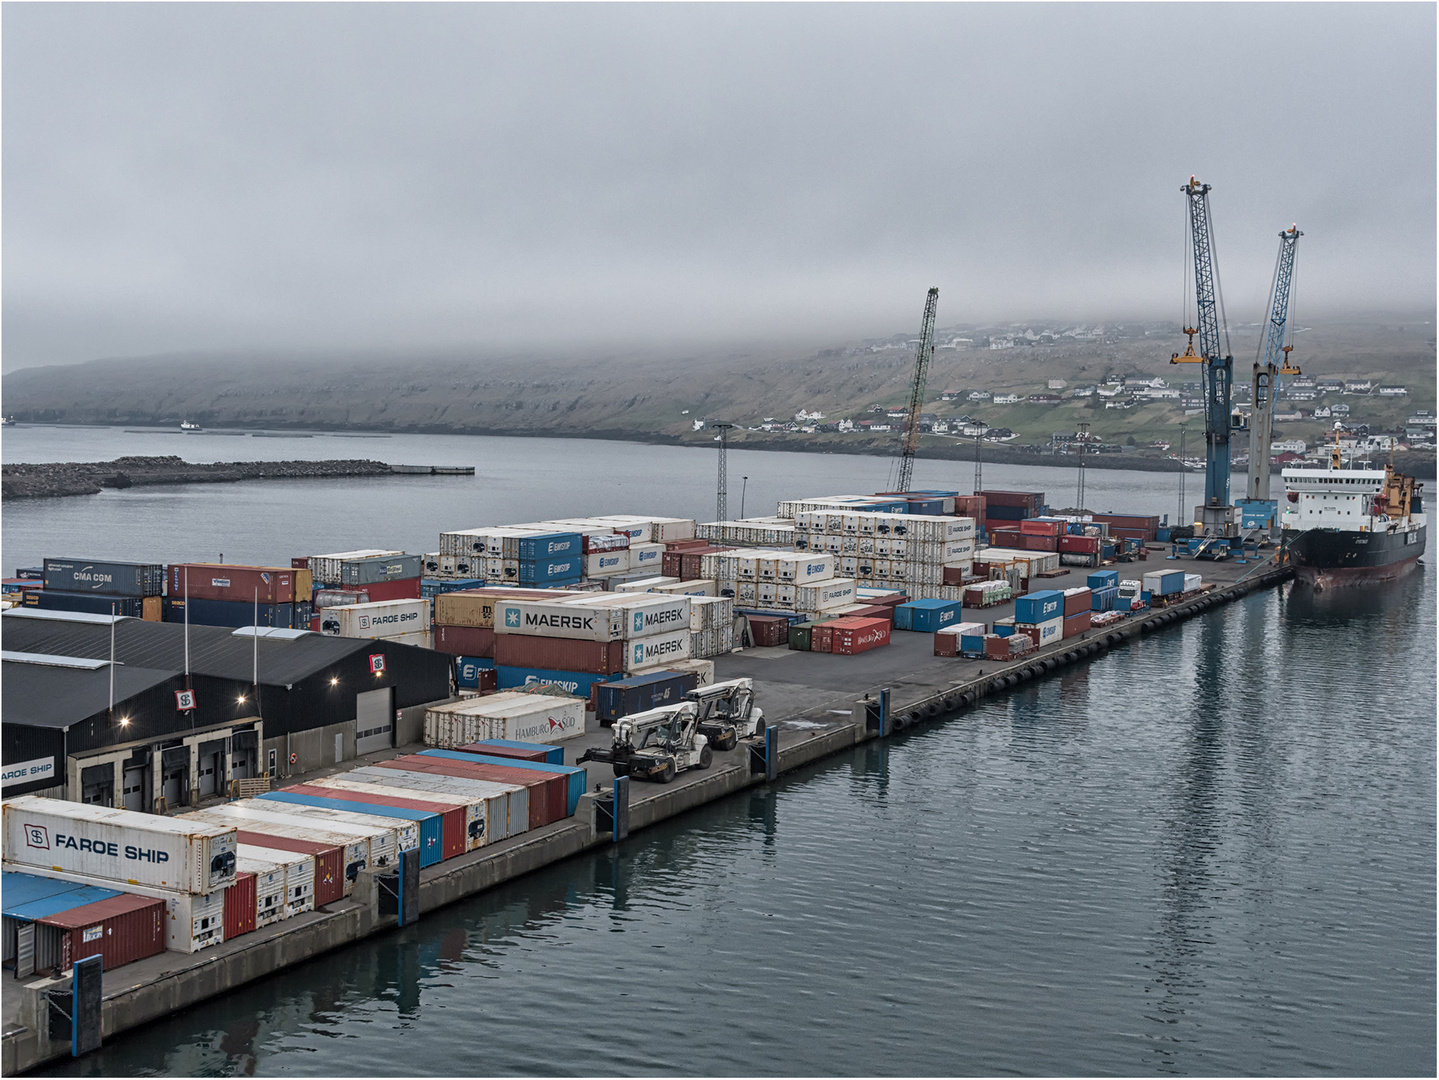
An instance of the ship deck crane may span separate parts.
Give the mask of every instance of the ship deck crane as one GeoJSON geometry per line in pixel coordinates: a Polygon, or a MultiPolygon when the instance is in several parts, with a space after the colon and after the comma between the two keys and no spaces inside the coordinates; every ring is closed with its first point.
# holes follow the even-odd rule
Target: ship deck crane
{"type": "Polygon", "coordinates": [[[937,307],[938,287],[933,287],[928,291],[915,365],[906,427],[902,437],[898,481],[896,491],[906,493],[910,491],[914,460],[917,450],[920,420],[929,365],[934,351],[934,333],[937,307]]]}
{"type": "Polygon", "coordinates": [[[1259,528],[1259,520],[1268,519],[1271,529],[1278,520],[1277,504],[1270,500],[1272,435],[1279,376],[1301,374],[1300,368],[1291,365],[1289,355],[1293,348],[1291,335],[1286,333],[1297,240],[1302,234],[1296,226],[1279,234],[1280,244],[1271,294],[1270,315],[1261,355],[1254,363],[1252,390],[1253,418],[1246,498],[1240,502],[1242,514],[1259,528]]]}
{"type": "Polygon", "coordinates": [[[1227,329],[1223,319],[1208,197],[1212,185],[1200,184],[1193,176],[1180,190],[1187,198],[1190,241],[1193,256],[1196,303],[1196,325],[1183,327],[1189,341],[1185,354],[1172,354],[1171,363],[1201,363],[1205,411],[1206,455],[1206,476],[1204,504],[1196,510],[1196,523],[1204,535],[1234,536],[1234,508],[1230,503],[1230,491],[1233,358],[1229,351],[1227,329]],[[1194,353],[1194,335],[1199,334],[1199,354],[1194,353]]]}

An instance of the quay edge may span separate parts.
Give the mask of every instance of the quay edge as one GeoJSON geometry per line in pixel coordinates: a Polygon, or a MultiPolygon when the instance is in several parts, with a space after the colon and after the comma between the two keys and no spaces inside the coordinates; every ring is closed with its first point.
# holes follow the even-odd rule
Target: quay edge
{"type": "MultiPolygon", "coordinates": [[[[126,966],[104,977],[102,1025],[105,1038],[120,1034],[397,925],[395,916],[379,916],[375,881],[366,871],[347,899],[190,956],[167,952],[126,966]]],[[[1290,579],[1294,571],[1288,566],[1255,566],[1204,594],[1050,646],[965,680],[891,687],[890,732],[959,713],[983,700],[1057,671],[1290,579]]],[[[428,868],[421,873],[419,907],[422,915],[583,852],[613,843],[608,832],[597,828],[597,784],[581,798],[574,817],[428,868]]],[[[778,744],[778,774],[784,775],[883,735],[867,727],[866,709],[880,685],[858,696],[851,691],[831,695],[816,708],[769,720],[810,720],[809,730],[784,730],[778,744]]],[[[630,796],[629,829],[632,833],[766,781],[762,773],[751,772],[744,745],[703,772],[687,772],[671,785],[633,785],[630,796]]],[[[50,1039],[46,993],[69,987],[69,977],[35,979],[7,984],[0,1071],[10,1077],[69,1054],[69,1039],[50,1039]]]]}

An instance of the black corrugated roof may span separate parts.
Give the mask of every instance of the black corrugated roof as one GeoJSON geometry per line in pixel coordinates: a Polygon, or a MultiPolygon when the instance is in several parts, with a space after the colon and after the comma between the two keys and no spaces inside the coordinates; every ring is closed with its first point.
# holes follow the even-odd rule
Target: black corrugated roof
{"type": "MultiPolygon", "coordinates": [[[[309,633],[294,639],[258,638],[259,680],[264,685],[294,684],[375,643],[363,640],[309,633]]],[[[4,618],[0,623],[6,650],[100,659],[110,658],[110,626],[39,618],[4,618]]],[[[167,672],[166,677],[185,670],[185,627],[181,624],[126,619],[115,623],[115,658],[121,665],[167,672]]],[[[249,683],[252,675],[253,636],[235,636],[230,628],[190,625],[190,672],[249,683]]]]}
{"type": "MultiPolygon", "coordinates": [[[[110,702],[110,666],[92,670],[69,668],[6,660],[0,667],[0,688],[5,704],[4,723],[62,729],[104,711],[110,702]]],[[[117,665],[114,670],[114,701],[120,702],[174,678],[175,671],[117,665]]]]}

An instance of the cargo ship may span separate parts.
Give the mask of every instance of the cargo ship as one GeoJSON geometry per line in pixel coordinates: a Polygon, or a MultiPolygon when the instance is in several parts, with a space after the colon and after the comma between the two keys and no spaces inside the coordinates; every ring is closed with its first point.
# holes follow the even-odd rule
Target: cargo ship
{"type": "Polygon", "coordinates": [[[1411,477],[1395,471],[1391,463],[1382,469],[1352,465],[1345,468],[1337,444],[1328,469],[1286,469],[1281,472],[1286,494],[1282,512],[1283,546],[1299,580],[1317,591],[1331,587],[1391,580],[1415,568],[1426,547],[1426,521],[1422,501],[1422,486],[1411,477]]]}

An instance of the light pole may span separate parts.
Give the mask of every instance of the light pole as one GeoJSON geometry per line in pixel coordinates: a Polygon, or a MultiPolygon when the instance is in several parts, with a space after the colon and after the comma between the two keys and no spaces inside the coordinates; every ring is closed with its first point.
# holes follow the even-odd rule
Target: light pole
{"type": "Polygon", "coordinates": [[[745,508],[745,495],[747,488],[747,475],[742,477],[742,487],[741,510],[741,519],[745,518],[744,506],[745,508]]]}

